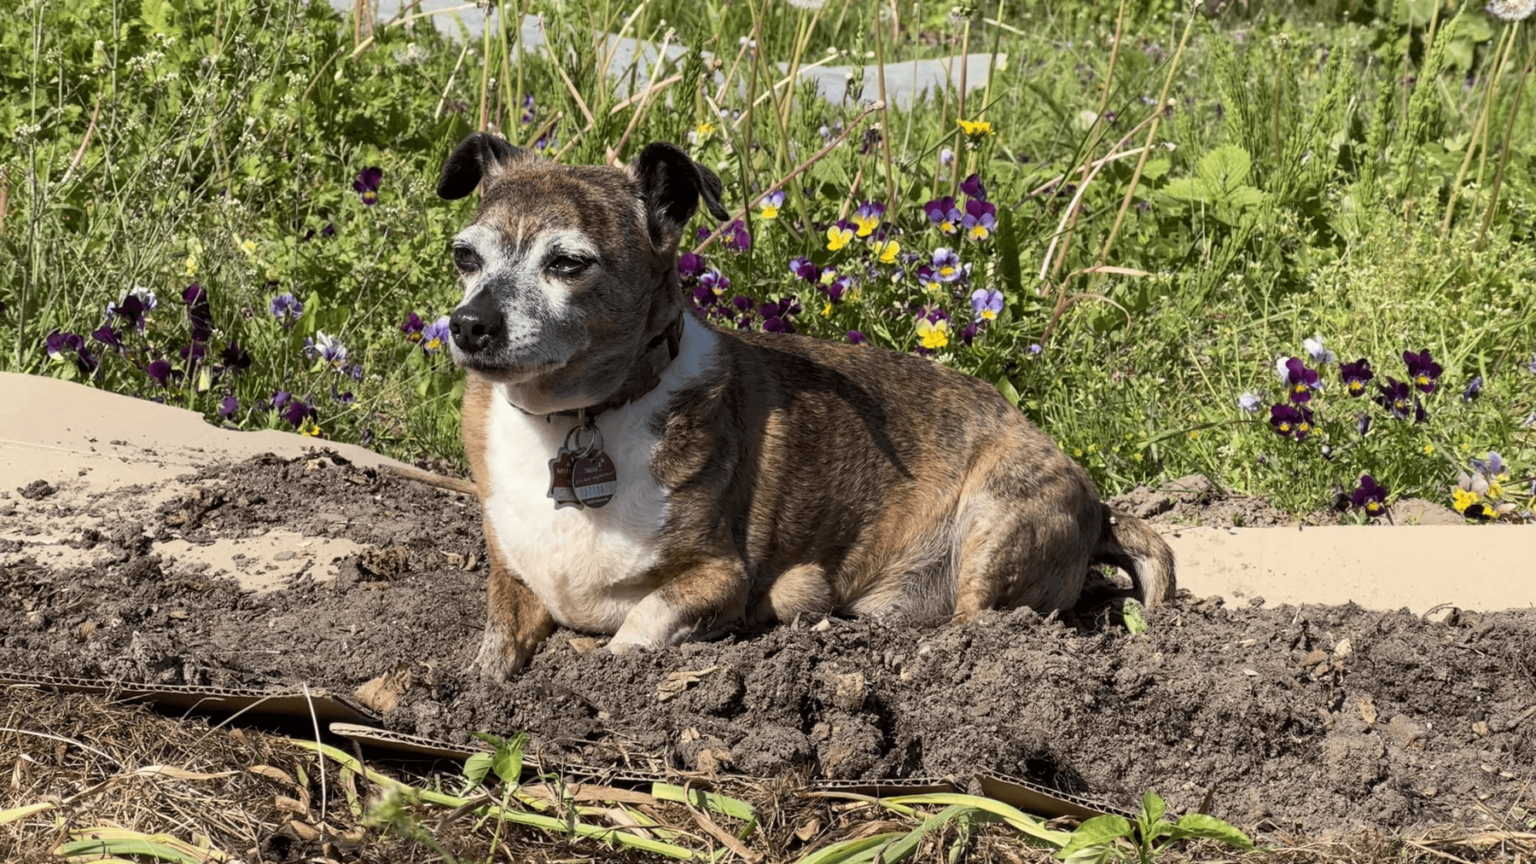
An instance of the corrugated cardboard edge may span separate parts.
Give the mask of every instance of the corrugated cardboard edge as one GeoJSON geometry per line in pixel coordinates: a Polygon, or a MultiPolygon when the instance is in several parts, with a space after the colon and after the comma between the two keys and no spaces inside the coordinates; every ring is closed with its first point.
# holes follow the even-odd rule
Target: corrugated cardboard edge
{"type": "MultiPolygon", "coordinates": [[[[351,741],[399,753],[436,758],[464,760],[477,753],[491,752],[491,747],[478,739],[464,743],[458,743],[393,731],[377,727],[336,721],[328,726],[330,732],[351,741]]],[[[668,776],[662,773],[641,771],[610,766],[604,767],[584,765],[580,763],[542,759],[532,750],[524,752],[524,773],[540,774],[548,772],[595,781],[646,784],[668,781],[668,776]]],[[[707,781],[694,784],[708,789],[712,784],[707,781]]]]}
{"type": "Polygon", "coordinates": [[[1134,819],[1135,813],[1110,803],[1064,792],[1030,781],[991,770],[976,773],[984,796],[1012,805],[1026,812],[1057,817],[1069,817],[1085,820],[1101,815],[1112,814],[1134,819]]]}
{"type": "Polygon", "coordinates": [[[963,790],[953,778],[888,778],[871,780],[827,780],[813,781],[810,785],[810,792],[823,792],[846,793],[876,797],[889,797],[941,793],[954,793],[963,790]]]}
{"type": "Polygon", "coordinates": [[[226,712],[251,712],[317,719],[328,722],[377,723],[379,718],[354,700],[323,688],[288,687],[270,690],[189,685],[161,685],[100,679],[78,678],[0,670],[0,686],[28,686],[62,691],[112,696],[117,699],[138,699],[182,708],[226,712]]]}

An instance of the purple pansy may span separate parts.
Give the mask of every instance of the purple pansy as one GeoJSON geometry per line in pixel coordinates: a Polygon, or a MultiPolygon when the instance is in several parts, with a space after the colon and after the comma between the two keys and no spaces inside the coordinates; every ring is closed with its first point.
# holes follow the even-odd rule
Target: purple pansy
{"type": "Polygon", "coordinates": [[[960,187],[960,191],[967,196],[973,199],[984,200],[987,198],[985,187],[978,174],[973,173],[962,181],[960,187]]]}
{"type": "Polygon", "coordinates": [[[185,361],[192,363],[201,362],[205,357],[207,353],[207,344],[202,342],[194,341],[179,348],[179,356],[185,361]]]}
{"type": "Polygon", "coordinates": [[[1001,292],[994,289],[978,289],[971,294],[971,302],[976,320],[994,320],[1003,311],[1005,300],[1004,296],[1001,292]]]}
{"type": "Polygon", "coordinates": [[[318,415],[317,410],[304,400],[296,398],[289,398],[282,408],[282,416],[295,428],[301,427],[306,419],[316,419],[318,415]]]}
{"type": "Polygon", "coordinates": [[[239,373],[249,368],[252,362],[251,355],[241,347],[237,341],[232,339],[221,352],[220,358],[225,369],[233,373],[239,373]]]}
{"type": "Polygon", "coordinates": [[[193,340],[197,342],[207,342],[213,334],[213,324],[210,301],[206,290],[196,283],[191,283],[183,292],[183,301],[186,306],[193,340]]]}
{"type": "Polygon", "coordinates": [[[958,279],[963,273],[959,256],[953,251],[945,247],[940,247],[934,251],[931,260],[933,275],[941,282],[952,282],[958,279]]]}
{"type": "Polygon", "coordinates": [[[1481,375],[1473,377],[1464,389],[1461,397],[1463,402],[1470,402],[1475,400],[1481,395],[1484,388],[1484,380],[1481,375]]]}
{"type": "Polygon", "coordinates": [[[1365,437],[1369,432],[1372,422],[1371,416],[1365,412],[1358,412],[1356,418],[1356,425],[1358,433],[1361,437],[1365,437]]]}
{"type": "Polygon", "coordinates": [[[1306,408],[1283,403],[1270,406],[1270,422],[1273,429],[1284,437],[1293,437],[1298,441],[1303,440],[1312,429],[1312,413],[1306,408]]]}
{"type": "Polygon", "coordinates": [[[885,209],[884,205],[878,202],[864,201],[849,218],[855,229],[856,236],[861,238],[870,236],[881,223],[885,209]]]}
{"type": "Polygon", "coordinates": [[[925,213],[930,222],[944,234],[949,235],[956,234],[963,219],[963,214],[957,206],[954,197],[946,197],[929,201],[924,206],[925,213]]]}
{"type": "Polygon", "coordinates": [[[318,358],[322,358],[334,368],[339,368],[344,362],[348,353],[346,348],[334,337],[330,336],[322,331],[317,331],[314,337],[307,337],[303,348],[306,358],[312,361],[318,358]]]}
{"type": "Polygon", "coordinates": [[[378,203],[378,190],[382,180],[383,172],[381,168],[375,166],[366,168],[361,171],[353,185],[354,190],[359,193],[363,204],[367,206],[372,206],[378,203]]]}
{"type": "Polygon", "coordinates": [[[723,230],[722,242],[726,248],[737,252],[745,252],[751,248],[751,237],[743,221],[738,219],[728,224],[723,230]]]}
{"type": "Polygon", "coordinates": [[[1425,394],[1432,393],[1436,387],[1436,382],[1443,371],[1441,365],[1433,361],[1430,350],[1426,349],[1421,354],[1408,351],[1403,352],[1403,359],[1408,371],[1409,377],[1414,387],[1425,394]]]}
{"type": "Polygon", "coordinates": [[[817,281],[819,272],[815,264],[808,258],[804,256],[798,256],[790,260],[789,265],[790,272],[799,278],[809,282],[817,281]]]}
{"type": "Polygon", "coordinates": [[[96,341],[115,349],[121,349],[122,345],[120,337],[113,329],[110,325],[105,324],[91,333],[91,337],[96,341]]]}
{"type": "Polygon", "coordinates": [[[421,334],[420,344],[424,352],[428,354],[433,354],[448,346],[450,335],[450,317],[445,315],[425,326],[421,334]]]}
{"type": "Polygon", "coordinates": [[[226,419],[231,419],[239,411],[239,404],[237,399],[232,395],[225,395],[219,405],[219,413],[226,419]]]}
{"type": "Polygon", "coordinates": [[[679,256],[677,267],[680,276],[688,278],[698,278],[705,270],[706,263],[703,256],[690,252],[679,256]]]}
{"type": "Polygon", "coordinates": [[[181,371],[174,368],[168,360],[161,358],[150,363],[146,369],[146,374],[162,387],[168,387],[181,379],[182,375],[181,371]]]}
{"type": "Polygon", "coordinates": [[[107,307],[108,314],[123,320],[125,326],[143,332],[146,321],[147,310],[141,297],[131,293],[119,303],[109,303],[107,307]]]}
{"type": "Polygon", "coordinates": [[[846,337],[848,342],[852,344],[858,345],[867,343],[867,337],[860,331],[853,330],[847,332],[846,337]]]}
{"type": "Polygon", "coordinates": [[[962,220],[962,225],[967,237],[978,242],[988,239],[996,228],[995,207],[992,203],[981,200],[972,199],[966,203],[966,212],[962,220]]]}
{"type": "Polygon", "coordinates": [[[1365,393],[1367,383],[1374,379],[1374,374],[1367,359],[1362,358],[1353,363],[1348,363],[1340,365],[1340,375],[1348,393],[1352,398],[1359,397],[1365,393]]]}
{"type": "Polygon", "coordinates": [[[1310,400],[1312,391],[1320,388],[1319,377],[1316,371],[1306,367],[1298,357],[1280,358],[1276,365],[1277,374],[1286,388],[1291,403],[1301,404],[1310,400]]]}
{"type": "Polygon", "coordinates": [[[1368,474],[1362,474],[1359,479],[1358,484],[1351,496],[1351,503],[1356,507],[1364,509],[1368,515],[1373,516],[1380,515],[1385,509],[1385,503],[1388,492],[1386,488],[1378,483],[1375,478],[1368,474]]]}
{"type": "Polygon", "coordinates": [[[291,398],[290,392],[285,390],[278,390],[274,392],[271,401],[271,407],[275,410],[279,410],[288,403],[291,398]]]}
{"type": "Polygon", "coordinates": [[[297,298],[290,292],[285,292],[272,298],[269,305],[270,314],[285,328],[289,328],[300,319],[304,310],[304,303],[297,298]]]}
{"type": "Polygon", "coordinates": [[[408,341],[414,343],[419,343],[422,338],[422,332],[425,327],[425,322],[412,310],[403,323],[398,328],[408,341]]]}
{"type": "Polygon", "coordinates": [[[61,360],[66,352],[71,353],[77,352],[84,346],[84,340],[77,334],[65,332],[55,331],[46,338],[45,349],[50,359],[61,360]]]}
{"type": "Polygon", "coordinates": [[[1414,408],[1415,401],[1411,395],[1411,389],[1407,383],[1388,376],[1385,385],[1377,384],[1378,394],[1375,400],[1396,418],[1406,420],[1414,408]]]}
{"type": "Polygon", "coordinates": [[[699,287],[707,289],[717,296],[723,295],[730,288],[730,280],[714,268],[708,268],[699,278],[699,287]]]}

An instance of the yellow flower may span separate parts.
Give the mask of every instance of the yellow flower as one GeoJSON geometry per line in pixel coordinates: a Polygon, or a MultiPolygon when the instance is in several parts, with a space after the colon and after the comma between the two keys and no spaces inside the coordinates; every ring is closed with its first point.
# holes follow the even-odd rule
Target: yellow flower
{"type": "Polygon", "coordinates": [[[833,305],[830,301],[827,301],[824,306],[821,314],[825,317],[830,317],[832,311],[833,305]]]}
{"type": "Polygon", "coordinates": [[[894,264],[900,251],[900,244],[896,241],[893,240],[882,243],[878,243],[874,245],[874,250],[880,263],[885,264],[894,264]]]}
{"type": "Polygon", "coordinates": [[[1432,455],[1435,451],[1435,446],[1432,443],[1424,445],[1422,449],[1426,455],[1432,455]]]}
{"type": "Polygon", "coordinates": [[[983,120],[979,121],[972,121],[960,120],[959,124],[964,134],[971,138],[981,138],[990,136],[994,134],[991,124],[987,121],[983,120]]]}
{"type": "Polygon", "coordinates": [[[715,134],[717,127],[712,123],[705,121],[698,124],[696,131],[698,139],[702,141],[707,139],[715,134]]]}
{"type": "Polygon", "coordinates": [[[302,426],[300,427],[299,432],[303,435],[311,437],[317,437],[321,435],[321,428],[311,419],[306,418],[302,426]]]}
{"type": "Polygon", "coordinates": [[[1490,500],[1494,500],[1502,497],[1503,493],[1502,485],[1497,479],[1489,480],[1489,486],[1486,497],[1490,500]]]}
{"type": "Polygon", "coordinates": [[[249,239],[245,239],[238,242],[238,249],[248,256],[254,256],[257,250],[257,244],[253,241],[249,239]]]}
{"type": "Polygon", "coordinates": [[[828,241],[827,247],[829,251],[838,251],[844,248],[851,240],[853,236],[852,230],[839,224],[831,226],[827,229],[826,234],[828,241]]]}
{"type": "Polygon", "coordinates": [[[184,265],[184,275],[189,278],[196,276],[198,269],[198,263],[195,255],[189,254],[185,260],[184,265]]]}
{"type": "Polygon", "coordinates": [[[934,322],[924,318],[917,323],[917,333],[924,348],[932,350],[944,348],[948,343],[949,322],[944,319],[934,322]]]}
{"type": "Polygon", "coordinates": [[[771,220],[777,217],[779,210],[777,206],[766,201],[762,206],[760,212],[760,218],[771,220]]]}
{"type": "Polygon", "coordinates": [[[1454,504],[1454,508],[1458,513],[1463,513],[1471,506],[1478,503],[1482,498],[1477,492],[1459,488],[1453,489],[1454,504]]]}

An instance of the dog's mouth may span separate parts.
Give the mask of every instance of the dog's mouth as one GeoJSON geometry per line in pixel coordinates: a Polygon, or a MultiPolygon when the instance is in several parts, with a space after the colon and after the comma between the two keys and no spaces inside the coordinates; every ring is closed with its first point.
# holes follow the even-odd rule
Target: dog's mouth
{"type": "Polygon", "coordinates": [[[567,364],[563,362],[513,362],[504,358],[474,354],[468,354],[455,350],[451,353],[455,365],[500,383],[518,384],[558,370],[567,364]]]}

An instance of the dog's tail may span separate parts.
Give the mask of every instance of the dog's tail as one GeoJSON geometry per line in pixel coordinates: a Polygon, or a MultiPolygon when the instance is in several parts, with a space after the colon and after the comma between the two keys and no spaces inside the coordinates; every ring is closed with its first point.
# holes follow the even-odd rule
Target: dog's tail
{"type": "Polygon", "coordinates": [[[1094,563],[1107,563],[1125,570],[1131,577],[1136,588],[1138,598],[1145,608],[1154,608],[1173,598],[1177,590],[1174,556],[1166,542],[1143,520],[1114,512],[1106,505],[1101,504],[1103,519],[1100,544],[1094,555],[1094,563]]]}

